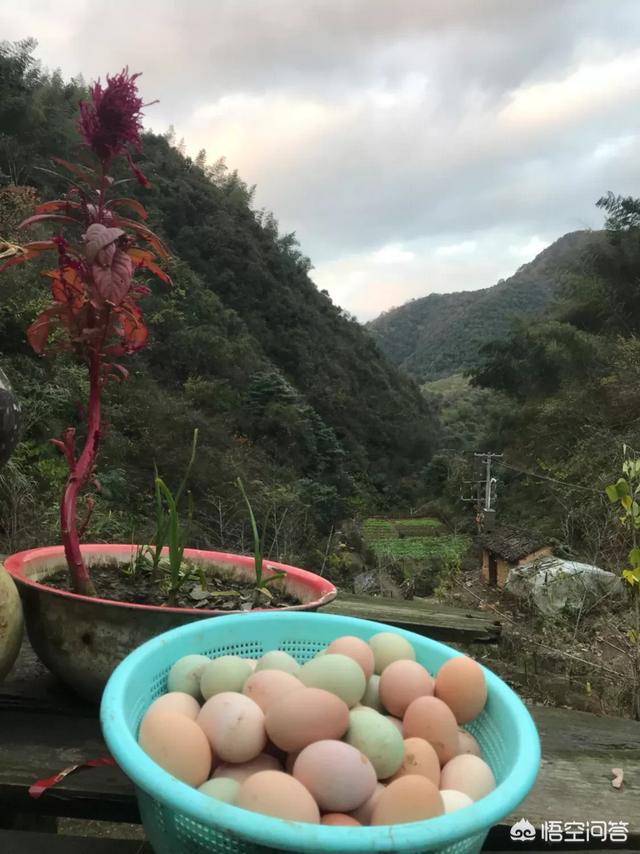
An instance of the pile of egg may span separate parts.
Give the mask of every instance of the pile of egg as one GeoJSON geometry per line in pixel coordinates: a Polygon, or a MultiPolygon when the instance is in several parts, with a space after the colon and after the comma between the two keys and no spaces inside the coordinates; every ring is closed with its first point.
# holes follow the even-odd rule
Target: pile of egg
{"type": "Polygon", "coordinates": [[[462,727],[481,714],[488,693],[482,667],[466,656],[450,658],[434,676],[418,663],[410,642],[395,633],[381,632],[366,642],[354,636],[340,637],[302,666],[285,651],[269,651],[257,661],[228,655],[213,659],[193,654],[179,659],[168,673],[169,692],[152,702],[140,726],[139,745],[167,772],[208,796],[245,809],[286,820],[346,826],[383,825],[420,821],[463,808],[492,792],[496,784],[492,771],[481,757],[478,742],[462,727]]]}

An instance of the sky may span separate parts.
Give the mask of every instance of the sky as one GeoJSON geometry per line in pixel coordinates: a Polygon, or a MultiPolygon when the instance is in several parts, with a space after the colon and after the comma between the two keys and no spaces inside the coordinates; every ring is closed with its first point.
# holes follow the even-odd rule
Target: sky
{"type": "Polygon", "coordinates": [[[160,101],[146,110],[145,126],[162,133],[172,124],[192,156],[205,147],[209,163],[221,157],[250,185],[256,185],[255,206],[273,211],[283,232],[295,232],[314,268],[311,275],[317,285],[362,322],[421,295],[484,288],[509,275],[563,233],[603,223],[594,202],[608,191],[640,196],[640,4],[635,0],[229,0],[111,0],[107,5],[83,0],[0,0],[0,34],[9,41],[34,36],[39,42],[36,55],[46,67],[90,81],[125,67],[144,73],[139,82],[144,99],[160,101]]]}

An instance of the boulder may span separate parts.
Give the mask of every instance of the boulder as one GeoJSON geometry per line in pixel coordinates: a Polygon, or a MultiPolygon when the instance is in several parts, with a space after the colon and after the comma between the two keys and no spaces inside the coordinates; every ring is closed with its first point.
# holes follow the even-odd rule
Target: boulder
{"type": "Polygon", "coordinates": [[[549,556],[511,568],[504,589],[516,597],[529,601],[542,613],[548,616],[555,616],[562,612],[577,613],[582,608],[588,608],[604,596],[608,598],[621,599],[625,594],[623,581],[613,573],[591,565],[549,556]]]}

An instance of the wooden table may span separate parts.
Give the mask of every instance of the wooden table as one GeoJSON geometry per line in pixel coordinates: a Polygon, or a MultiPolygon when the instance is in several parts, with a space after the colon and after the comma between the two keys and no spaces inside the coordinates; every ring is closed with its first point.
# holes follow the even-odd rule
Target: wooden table
{"type": "MultiPolygon", "coordinates": [[[[8,819],[17,814],[33,816],[61,816],[124,822],[140,821],[131,783],[117,768],[101,767],[74,773],[35,801],[27,795],[30,784],[77,762],[106,755],[95,708],[69,696],[66,690],[48,674],[25,645],[18,667],[6,682],[0,684],[0,818],[8,819]]],[[[640,723],[622,719],[597,717],[585,713],[535,706],[530,708],[541,735],[543,762],[538,781],[526,801],[515,813],[491,831],[484,850],[537,851],[548,850],[587,851],[588,845],[552,845],[512,843],[508,831],[515,821],[525,816],[538,829],[544,821],[627,821],[630,829],[627,845],[609,845],[608,850],[640,852],[640,723]],[[611,768],[622,767],[626,775],[622,791],[611,787],[611,768]]],[[[107,854],[115,849],[114,840],[78,839],[51,834],[19,833],[10,829],[0,831],[0,851],[7,854],[50,854],[80,852],[107,854]]],[[[117,842],[120,854],[149,854],[140,842],[117,842]]]]}
{"type": "Polygon", "coordinates": [[[322,613],[328,613],[350,616],[382,622],[442,641],[464,643],[497,643],[501,633],[501,624],[494,614],[471,608],[468,609],[444,605],[434,599],[416,598],[409,600],[367,596],[357,596],[340,592],[339,597],[322,609],[322,613]]]}

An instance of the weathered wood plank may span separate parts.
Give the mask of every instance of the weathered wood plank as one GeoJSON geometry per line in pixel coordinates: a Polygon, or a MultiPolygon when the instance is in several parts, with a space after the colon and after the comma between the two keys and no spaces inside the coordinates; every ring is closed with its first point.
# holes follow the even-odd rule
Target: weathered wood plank
{"type": "Polygon", "coordinates": [[[10,831],[0,830],[0,850],[9,854],[86,854],[90,852],[94,854],[153,854],[151,847],[148,843],[137,840],[109,839],[97,837],[82,837],[30,832],[10,831]]]}
{"type": "MultiPolygon", "coordinates": [[[[541,735],[543,763],[538,780],[530,795],[517,811],[503,822],[503,827],[492,833],[488,845],[504,851],[505,829],[524,816],[538,828],[545,821],[588,821],[599,820],[629,822],[631,850],[640,850],[640,723],[616,718],[601,718],[585,713],[534,706],[531,710],[541,735]],[[610,770],[621,766],[626,774],[623,790],[612,789],[610,770]]],[[[27,788],[36,779],[47,776],[75,762],[105,754],[97,720],[34,713],[25,715],[15,711],[0,713],[0,805],[17,811],[122,821],[138,821],[133,789],[128,780],[115,768],[97,768],[72,774],[35,802],[28,797],[27,788]]]]}
{"type": "Polygon", "coordinates": [[[523,817],[539,828],[544,821],[626,821],[636,844],[635,850],[640,850],[640,723],[626,719],[599,717],[586,713],[533,705],[531,712],[540,734],[542,746],[542,766],[535,786],[523,804],[506,821],[510,824],[523,817]],[[614,789],[611,784],[613,767],[623,768],[625,781],[621,790],[614,789]]]}
{"type": "Polygon", "coordinates": [[[340,593],[336,600],[323,609],[321,613],[331,613],[373,620],[409,630],[438,640],[471,643],[493,643],[499,640],[501,629],[500,622],[493,616],[489,616],[477,610],[457,608],[446,606],[429,599],[404,600],[380,597],[358,596],[340,593]]]}

